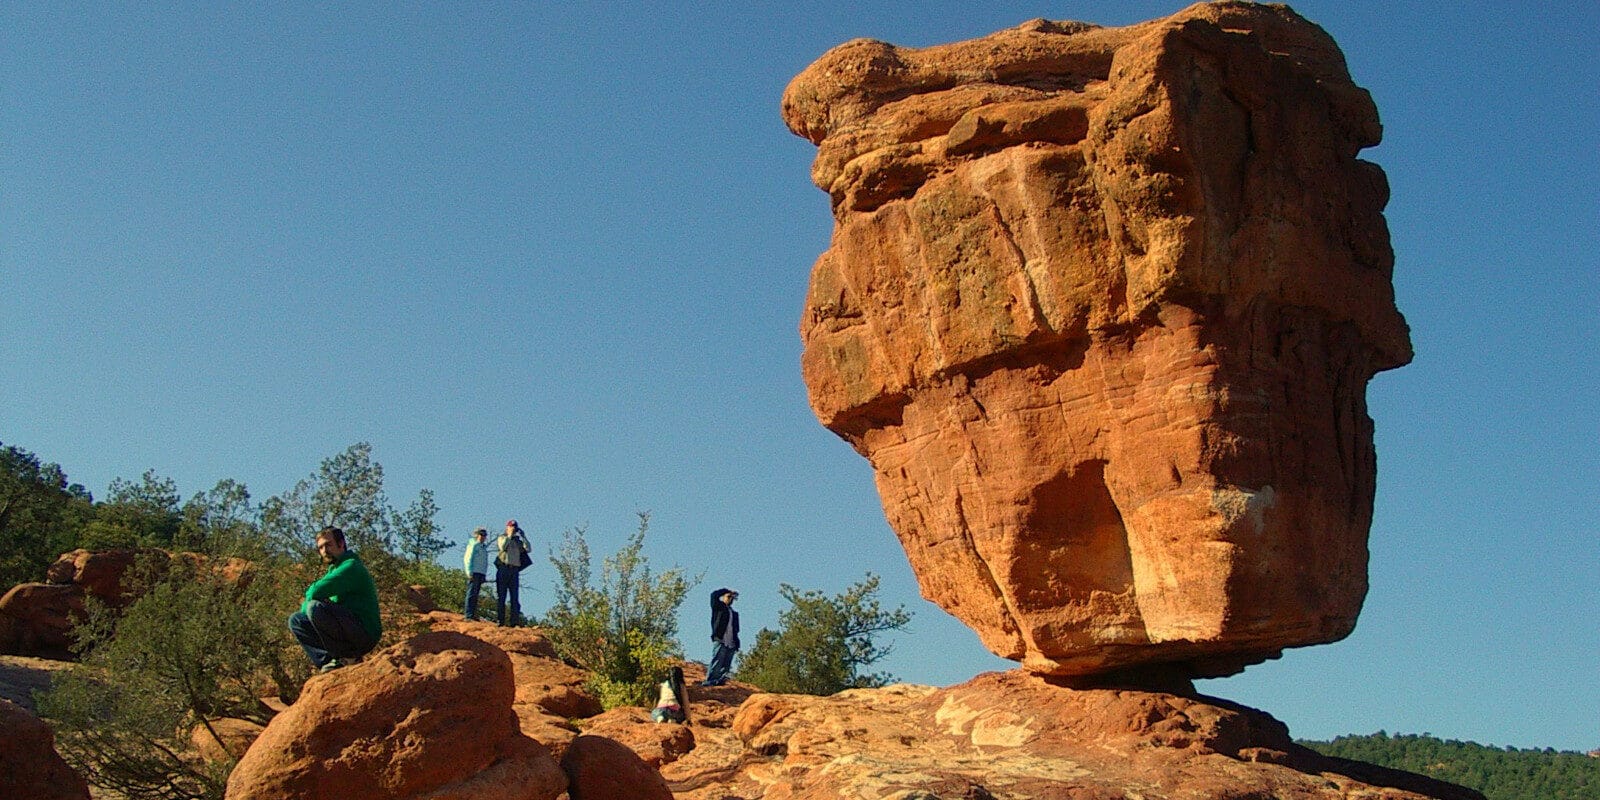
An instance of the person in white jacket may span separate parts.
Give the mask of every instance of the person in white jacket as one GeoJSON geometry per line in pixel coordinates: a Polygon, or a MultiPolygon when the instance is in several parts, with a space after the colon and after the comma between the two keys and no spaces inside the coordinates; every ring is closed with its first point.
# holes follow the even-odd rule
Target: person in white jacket
{"type": "Polygon", "coordinates": [[[481,587],[486,580],[488,561],[486,538],[487,534],[486,527],[477,527],[467,545],[464,556],[464,568],[468,575],[468,582],[465,600],[464,613],[466,619],[470,620],[475,618],[481,587]]]}

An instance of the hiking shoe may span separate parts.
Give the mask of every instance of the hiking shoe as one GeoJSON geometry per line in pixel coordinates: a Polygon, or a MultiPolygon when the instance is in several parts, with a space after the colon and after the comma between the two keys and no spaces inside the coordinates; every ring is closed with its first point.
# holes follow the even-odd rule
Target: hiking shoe
{"type": "Polygon", "coordinates": [[[337,659],[332,659],[319,668],[318,673],[327,673],[344,666],[344,663],[337,659]]]}

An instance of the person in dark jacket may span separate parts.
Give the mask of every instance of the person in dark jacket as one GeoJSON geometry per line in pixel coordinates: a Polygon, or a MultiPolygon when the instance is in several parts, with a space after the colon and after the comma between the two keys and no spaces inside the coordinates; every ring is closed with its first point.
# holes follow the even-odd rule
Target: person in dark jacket
{"type": "Polygon", "coordinates": [[[502,626],[518,624],[521,620],[519,592],[520,588],[520,572],[531,563],[529,541],[515,519],[507,521],[505,530],[497,541],[497,554],[495,558],[497,599],[497,623],[502,626]],[[508,596],[510,601],[510,616],[507,615],[507,602],[508,596]]]}
{"type": "Polygon", "coordinates": [[[725,684],[735,655],[740,648],[739,636],[739,614],[731,606],[738,597],[738,592],[727,588],[720,588],[711,594],[711,638],[714,643],[714,651],[703,686],[716,686],[725,684]]]}
{"type": "Polygon", "coordinates": [[[307,587],[301,609],[289,617],[288,624],[292,633],[318,671],[326,672],[357,660],[371,650],[381,638],[382,630],[376,587],[365,566],[353,551],[348,549],[343,530],[330,526],[319,532],[316,539],[317,552],[329,567],[325,575],[307,587]]]}

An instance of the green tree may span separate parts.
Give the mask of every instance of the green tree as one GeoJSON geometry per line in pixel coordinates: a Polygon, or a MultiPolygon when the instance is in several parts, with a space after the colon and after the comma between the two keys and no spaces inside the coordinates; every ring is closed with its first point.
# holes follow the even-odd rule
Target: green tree
{"type": "Polygon", "coordinates": [[[876,597],[880,579],[869,572],[864,579],[831,598],[817,591],[803,592],[785,583],[779,591],[791,606],[780,614],[780,630],[761,629],[752,648],[742,657],[735,677],[773,692],[830,695],[845,689],[882,686],[894,680],[890,674],[863,672],[891,652],[892,647],[878,643],[877,635],[907,627],[912,615],[901,607],[885,612],[876,597]]]}
{"type": "Polygon", "coordinates": [[[646,705],[653,700],[655,687],[672,663],[681,659],[682,648],[677,636],[677,612],[688,592],[700,578],[689,578],[682,568],[674,567],[656,575],[642,550],[649,524],[649,513],[640,511],[638,528],[618,551],[604,560],[599,584],[594,583],[585,526],[564,531],[559,550],[548,557],[556,571],[555,602],[541,622],[561,656],[594,674],[591,685],[607,708],[623,705],[646,705]]]}
{"type": "Polygon", "coordinates": [[[420,490],[418,499],[414,501],[403,511],[393,513],[391,523],[399,549],[399,553],[414,564],[429,562],[452,545],[450,541],[439,535],[440,530],[434,519],[438,510],[431,490],[425,488],[420,490]]]}
{"type": "Polygon", "coordinates": [[[283,494],[269,498],[261,506],[261,524],[264,531],[280,552],[306,558],[313,552],[316,533],[328,525],[343,529],[350,546],[366,558],[370,552],[390,550],[392,543],[391,512],[383,486],[384,474],[382,465],[372,460],[370,443],[358,442],[342,452],[324,460],[316,472],[283,494]]]}
{"type": "Polygon", "coordinates": [[[83,532],[82,546],[92,549],[147,546],[156,547],[172,547],[181,525],[182,516],[179,507],[179,496],[174,481],[160,476],[152,469],[145,471],[137,482],[115,477],[109,485],[106,500],[95,505],[93,518],[83,532]]]}
{"type": "Polygon", "coordinates": [[[76,547],[78,531],[92,512],[92,497],[81,485],[69,483],[61,467],[52,463],[44,463],[34,454],[17,447],[0,444],[0,591],[17,583],[42,580],[46,569],[59,554],[76,547]]]}
{"type": "Polygon", "coordinates": [[[258,512],[245,485],[230,479],[220,480],[211,490],[195,494],[181,509],[178,533],[173,546],[178,549],[259,560],[268,557],[268,549],[257,522],[258,512]]]}
{"type": "Polygon", "coordinates": [[[54,724],[59,752],[93,784],[129,798],[221,798],[230,764],[212,765],[193,758],[188,741],[190,731],[226,717],[268,722],[272,712],[258,698],[260,685],[273,680],[286,700],[294,699],[308,669],[283,624],[283,609],[293,605],[299,589],[286,575],[259,568],[250,581],[229,582],[211,563],[149,554],[131,573],[142,596],[119,615],[92,603],[88,620],[75,630],[84,660],[79,668],[57,674],[51,689],[39,697],[40,712],[54,724]]]}

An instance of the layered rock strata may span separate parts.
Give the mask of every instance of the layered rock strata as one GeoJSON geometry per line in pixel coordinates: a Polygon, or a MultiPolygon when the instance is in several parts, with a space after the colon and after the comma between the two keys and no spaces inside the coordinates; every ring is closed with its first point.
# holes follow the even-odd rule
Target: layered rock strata
{"type": "Polygon", "coordinates": [[[1340,50],[1326,33],[1285,6],[1224,2],[1195,5],[1171,17],[1123,28],[1038,20],[972,41],[915,50],[862,39],[836,47],[794,79],[782,99],[788,127],[819,146],[811,176],[832,198],[835,226],[830,248],[816,261],[801,324],[804,375],[817,418],[870,460],[885,512],[929,598],[975,629],[987,647],[1037,673],[1080,679],[1167,664],[1186,677],[1226,675],[1289,647],[1336,641],[1351,631],[1363,601],[1376,465],[1364,391],[1373,374],[1411,360],[1408,330],[1393,301],[1384,172],[1356,156],[1382,132],[1369,94],[1352,83],[1340,50]]]}
{"type": "Polygon", "coordinates": [[[983,674],[964,684],[943,689],[908,685],[848,691],[829,697],[757,694],[742,704],[728,729],[697,729],[697,748],[661,770],[678,800],[720,800],[724,798],[961,798],[991,800],[1058,798],[1077,800],[1258,800],[1265,797],[1304,800],[1484,800],[1478,792],[1422,776],[1323,756],[1294,743],[1282,723],[1262,712],[1214,699],[1144,691],[1064,688],[1020,671],[983,674]]]}

